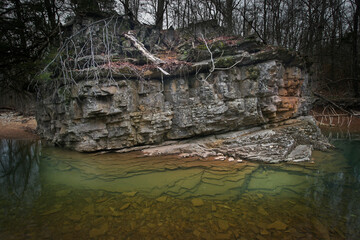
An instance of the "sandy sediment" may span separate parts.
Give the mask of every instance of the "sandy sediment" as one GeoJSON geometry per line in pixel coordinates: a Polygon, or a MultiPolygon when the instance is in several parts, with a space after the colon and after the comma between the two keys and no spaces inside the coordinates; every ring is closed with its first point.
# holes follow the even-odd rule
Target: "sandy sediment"
{"type": "Polygon", "coordinates": [[[0,112],[0,139],[36,139],[40,137],[35,133],[37,124],[34,116],[24,116],[18,113],[11,111],[7,111],[3,112],[0,112]]]}

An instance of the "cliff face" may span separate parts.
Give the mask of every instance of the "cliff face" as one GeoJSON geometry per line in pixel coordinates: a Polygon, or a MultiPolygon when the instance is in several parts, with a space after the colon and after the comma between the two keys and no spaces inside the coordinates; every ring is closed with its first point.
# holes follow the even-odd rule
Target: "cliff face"
{"type": "Polygon", "coordinates": [[[296,67],[285,68],[279,61],[273,60],[264,63],[242,67],[235,67],[230,70],[214,72],[209,78],[205,79],[206,75],[202,74],[161,80],[157,79],[143,80],[119,80],[112,84],[86,80],[79,82],[77,86],[73,87],[71,97],[65,101],[56,103],[46,102],[38,116],[39,129],[44,133],[46,138],[56,143],[81,151],[90,151],[106,149],[115,149],[139,145],[160,143],[166,140],[181,139],[237,130],[268,123],[277,122],[304,114],[307,110],[307,102],[301,91],[308,78],[307,73],[296,67]]]}
{"type": "MultiPolygon", "coordinates": [[[[258,45],[255,40],[236,41],[236,45],[227,44],[217,58],[214,53],[213,60],[207,58],[210,50],[216,53],[216,49],[192,46],[188,51],[181,50],[177,58],[188,58],[183,62],[177,62],[169,67],[165,64],[159,65],[170,74],[165,75],[155,67],[149,68],[140,75],[126,68],[126,75],[123,67],[111,71],[111,81],[100,70],[99,78],[87,78],[83,72],[77,74],[76,83],[71,86],[71,91],[60,97],[61,85],[55,94],[47,88],[43,92],[43,97],[39,105],[37,119],[39,132],[47,139],[58,145],[81,151],[90,151],[129,148],[129,147],[158,144],[171,140],[187,139],[254,128],[260,126],[278,126],[290,119],[306,115],[309,109],[309,99],[307,92],[309,78],[307,73],[297,62],[297,58],[291,53],[281,50],[258,45]],[[257,47],[256,51],[250,52],[257,47]]],[[[125,44],[130,48],[130,42],[124,39],[125,44]]]]}

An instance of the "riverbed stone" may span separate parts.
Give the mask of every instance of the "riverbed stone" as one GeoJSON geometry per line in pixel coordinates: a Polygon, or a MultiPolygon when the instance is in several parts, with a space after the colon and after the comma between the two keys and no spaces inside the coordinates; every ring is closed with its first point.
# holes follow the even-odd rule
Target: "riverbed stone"
{"type": "Polygon", "coordinates": [[[261,235],[268,235],[271,233],[265,229],[261,229],[260,232],[261,235]]]}
{"type": "Polygon", "coordinates": [[[325,227],[323,223],[319,220],[316,218],[312,218],[311,221],[314,227],[319,234],[320,234],[321,238],[326,240],[330,239],[329,231],[327,227],[325,227]]]}
{"type": "Polygon", "coordinates": [[[48,215],[62,211],[61,210],[61,208],[56,208],[55,206],[55,208],[48,210],[40,214],[44,216],[47,215],[48,215]]]}
{"type": "Polygon", "coordinates": [[[198,207],[205,205],[204,204],[203,200],[199,198],[195,198],[191,200],[191,201],[193,205],[193,206],[198,207]]]}
{"type": "Polygon", "coordinates": [[[80,214],[74,213],[76,214],[69,214],[68,217],[70,219],[77,222],[78,221],[80,220],[82,216],[80,214]]]}
{"type": "Polygon", "coordinates": [[[133,192],[123,192],[122,194],[125,196],[129,197],[133,197],[138,193],[135,191],[131,191],[133,192]]]}
{"type": "Polygon", "coordinates": [[[120,208],[121,211],[126,209],[130,207],[131,204],[129,203],[125,203],[127,204],[123,204],[120,208]]]}
{"type": "Polygon", "coordinates": [[[263,208],[265,207],[259,206],[257,209],[258,213],[262,214],[263,215],[267,216],[270,214],[263,208]]]}
{"type": "Polygon", "coordinates": [[[167,198],[167,196],[163,196],[159,197],[155,200],[159,202],[163,202],[167,201],[168,196],[167,198]]]}
{"type": "Polygon", "coordinates": [[[71,189],[62,189],[64,190],[60,190],[56,192],[56,197],[63,197],[69,195],[71,193],[71,189]]]}
{"type": "Polygon", "coordinates": [[[218,209],[217,208],[215,204],[212,204],[211,210],[214,212],[218,209]]]}
{"type": "Polygon", "coordinates": [[[218,225],[221,231],[227,231],[229,228],[230,227],[228,221],[220,219],[219,221],[218,219],[218,225]]]}
{"type": "Polygon", "coordinates": [[[289,225],[287,225],[281,221],[278,220],[272,223],[267,226],[268,229],[282,230],[286,230],[288,226],[289,225]]]}
{"type": "Polygon", "coordinates": [[[96,238],[103,235],[107,232],[109,228],[108,223],[104,223],[98,228],[94,228],[90,230],[89,234],[90,238],[96,238]]]}

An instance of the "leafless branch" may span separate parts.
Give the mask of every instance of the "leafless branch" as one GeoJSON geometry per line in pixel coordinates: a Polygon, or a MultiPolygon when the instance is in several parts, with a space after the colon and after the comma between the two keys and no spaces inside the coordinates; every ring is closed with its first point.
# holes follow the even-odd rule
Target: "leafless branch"
{"type": "Polygon", "coordinates": [[[237,65],[241,63],[247,55],[248,54],[244,54],[240,60],[239,60],[229,67],[223,68],[216,67],[216,62],[213,57],[213,54],[204,37],[202,33],[201,36],[201,37],[210,55],[211,66],[211,70],[210,68],[209,73],[205,79],[206,80],[208,79],[215,70],[220,70],[218,71],[225,70],[229,70],[233,68],[237,65]]]}

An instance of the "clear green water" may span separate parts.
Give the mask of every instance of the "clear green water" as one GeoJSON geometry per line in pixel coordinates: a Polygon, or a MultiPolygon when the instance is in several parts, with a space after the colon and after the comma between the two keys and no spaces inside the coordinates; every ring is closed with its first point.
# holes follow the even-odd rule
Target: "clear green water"
{"type": "Polygon", "coordinates": [[[5,140],[0,140],[0,239],[261,239],[360,239],[360,141],[340,141],[334,142],[339,149],[326,153],[314,152],[313,157],[314,163],[268,165],[255,163],[238,163],[190,158],[164,157],[142,157],[140,153],[120,154],[84,154],[43,146],[40,142],[5,140]]]}

